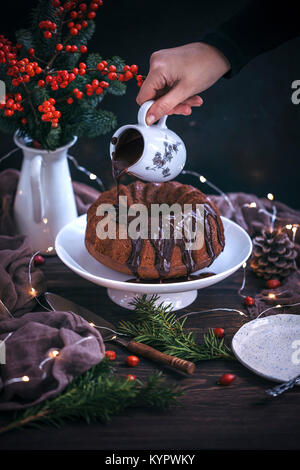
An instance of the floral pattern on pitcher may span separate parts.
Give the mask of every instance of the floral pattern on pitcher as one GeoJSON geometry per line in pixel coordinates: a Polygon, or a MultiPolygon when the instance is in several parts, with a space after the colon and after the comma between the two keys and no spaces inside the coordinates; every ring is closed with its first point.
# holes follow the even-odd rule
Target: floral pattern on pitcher
{"type": "MultiPolygon", "coordinates": [[[[178,151],[178,149],[181,144],[181,142],[177,142],[173,144],[168,142],[168,140],[164,140],[164,147],[165,147],[163,156],[161,152],[156,152],[155,155],[152,160],[153,164],[153,166],[152,167],[148,166],[147,165],[146,170],[151,170],[155,171],[161,169],[162,169],[162,173],[163,177],[167,177],[170,176],[170,169],[164,166],[172,160],[175,155],[178,151]]],[[[165,136],[165,139],[167,139],[167,136],[165,136]]]]}

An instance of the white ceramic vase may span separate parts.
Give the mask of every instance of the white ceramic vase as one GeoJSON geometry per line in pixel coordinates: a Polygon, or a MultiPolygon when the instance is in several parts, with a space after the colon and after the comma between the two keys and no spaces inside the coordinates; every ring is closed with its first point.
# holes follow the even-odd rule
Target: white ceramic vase
{"type": "Polygon", "coordinates": [[[14,216],[19,232],[28,236],[34,251],[39,251],[44,254],[55,254],[54,246],[56,236],[62,227],[77,217],[77,211],[67,157],[68,149],[77,141],[76,137],[67,145],[52,151],[37,149],[30,147],[27,140],[19,137],[16,132],[14,139],[16,145],[22,149],[24,157],[14,204],[14,216]]]}

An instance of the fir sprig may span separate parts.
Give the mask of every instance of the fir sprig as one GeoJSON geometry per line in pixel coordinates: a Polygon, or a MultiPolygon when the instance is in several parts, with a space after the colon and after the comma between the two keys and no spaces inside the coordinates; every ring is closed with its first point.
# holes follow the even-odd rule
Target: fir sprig
{"type": "Polygon", "coordinates": [[[187,331],[184,327],[186,319],[178,320],[170,305],[164,307],[163,303],[157,304],[159,297],[153,294],[148,300],[146,295],[135,298],[133,304],[136,316],[135,321],[122,321],[119,325],[119,330],[132,338],[136,341],[150,345],[164,353],[195,362],[204,360],[221,359],[234,359],[229,347],[224,343],[224,339],[219,340],[211,329],[205,334],[202,343],[197,342],[195,332],[187,331]]]}
{"type": "Polygon", "coordinates": [[[63,393],[52,399],[35,406],[29,408],[23,412],[18,412],[13,421],[0,429],[1,434],[9,431],[27,426],[36,427],[42,424],[49,424],[59,427],[67,421],[75,421],[82,420],[88,422],[108,422],[112,416],[120,413],[126,409],[140,406],[164,409],[172,405],[178,404],[178,398],[183,394],[178,388],[166,383],[160,373],[152,374],[145,383],[139,380],[129,381],[124,378],[114,374],[108,360],[104,360],[76,379],[67,387],[63,393]]]}

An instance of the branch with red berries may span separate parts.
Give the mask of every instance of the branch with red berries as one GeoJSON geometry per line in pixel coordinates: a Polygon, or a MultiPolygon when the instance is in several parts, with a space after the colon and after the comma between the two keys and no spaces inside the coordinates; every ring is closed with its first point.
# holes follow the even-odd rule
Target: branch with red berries
{"type": "Polygon", "coordinates": [[[68,1],[54,0],[38,0],[38,4],[32,15],[32,23],[30,29],[22,29],[16,32],[17,44],[13,43],[0,34],[0,79],[6,83],[6,99],[0,106],[0,132],[13,133],[17,130],[45,149],[52,150],[59,146],[67,144],[74,135],[92,137],[109,132],[116,126],[116,118],[112,113],[101,108],[105,94],[123,95],[126,91],[126,83],[134,78],[139,87],[143,82],[143,76],[138,73],[138,65],[126,65],[123,60],[116,56],[109,60],[105,60],[97,53],[88,53],[87,44],[95,30],[95,20],[98,10],[103,4],[102,0],[92,0],[88,3],[77,0],[68,1]],[[86,60],[82,60],[82,55],[86,56],[86,60]]]}

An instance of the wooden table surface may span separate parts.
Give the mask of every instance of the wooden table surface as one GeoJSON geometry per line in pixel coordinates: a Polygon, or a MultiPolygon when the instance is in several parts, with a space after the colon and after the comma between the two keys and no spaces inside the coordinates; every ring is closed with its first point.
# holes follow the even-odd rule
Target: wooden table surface
{"type": "MultiPolygon", "coordinates": [[[[167,368],[163,369],[168,379],[189,387],[181,401],[181,406],[162,413],[158,411],[138,409],[127,411],[120,416],[113,417],[112,421],[106,425],[100,424],[70,423],[58,429],[48,426],[41,429],[25,429],[8,433],[0,437],[0,449],[67,449],[111,449],[115,450],[162,449],[167,450],[190,449],[300,449],[300,387],[276,399],[268,398],[263,391],[272,384],[266,380],[255,375],[236,361],[217,360],[198,363],[194,376],[186,377],[167,368]],[[223,387],[216,384],[218,379],[225,371],[237,374],[237,379],[231,386],[223,387]]],[[[123,309],[111,302],[106,293],[106,289],[96,286],[74,274],[59,261],[57,257],[47,259],[43,268],[48,284],[48,290],[66,297],[102,315],[114,322],[131,316],[131,312],[123,309]]],[[[222,307],[241,308],[241,300],[236,293],[241,281],[241,271],[226,280],[209,288],[199,291],[197,301],[183,311],[191,311],[222,307]]],[[[232,336],[245,320],[238,314],[229,312],[215,312],[193,316],[186,324],[198,333],[199,337],[211,327],[223,327],[226,331],[226,341],[230,342],[232,336]]],[[[158,367],[149,361],[141,359],[140,365],[133,372],[142,379],[158,367]]],[[[133,371],[122,364],[127,354],[125,350],[113,345],[118,354],[119,362],[117,372],[123,375],[133,371]]],[[[249,275],[247,281],[247,293],[253,294],[262,287],[262,282],[249,275]]],[[[0,422],[4,424],[3,415],[0,422]]]]}

